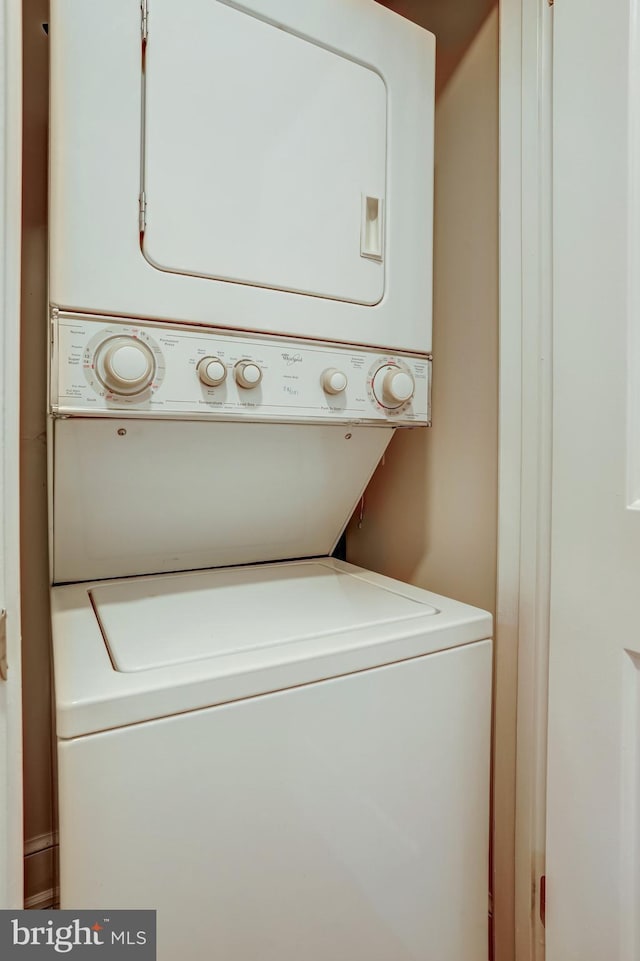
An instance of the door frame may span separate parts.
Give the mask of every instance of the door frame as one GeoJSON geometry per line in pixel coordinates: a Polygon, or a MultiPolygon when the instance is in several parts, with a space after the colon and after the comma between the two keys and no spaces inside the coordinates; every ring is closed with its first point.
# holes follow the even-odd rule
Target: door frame
{"type": "Polygon", "coordinates": [[[544,956],[544,928],[541,918],[540,880],[545,871],[546,761],[550,568],[552,413],[552,52],[553,0],[500,0],[500,288],[499,475],[496,702],[495,706],[496,760],[494,779],[494,908],[496,919],[496,961],[540,961],[544,956]],[[515,920],[515,945],[501,938],[501,910],[512,909],[515,920]],[[499,821],[499,798],[515,796],[515,823],[505,825],[499,821]],[[517,716],[515,741],[509,745],[508,734],[501,735],[511,718],[511,734],[517,716]],[[509,891],[509,854],[515,863],[515,882],[509,891]]]}
{"type": "Polygon", "coordinates": [[[1,489],[0,544],[0,607],[6,611],[6,670],[0,678],[0,813],[0,908],[20,908],[23,904],[22,712],[19,535],[19,472],[20,450],[19,389],[22,170],[22,12],[19,0],[2,0],[0,7],[0,60],[2,65],[0,99],[0,233],[2,248],[0,259],[0,301],[2,312],[0,343],[0,483],[1,489]]]}

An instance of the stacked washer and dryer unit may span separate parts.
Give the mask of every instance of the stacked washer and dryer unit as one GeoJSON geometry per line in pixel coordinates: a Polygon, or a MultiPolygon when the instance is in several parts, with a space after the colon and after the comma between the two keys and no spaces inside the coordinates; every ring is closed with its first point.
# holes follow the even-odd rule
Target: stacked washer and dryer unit
{"type": "Polygon", "coordinates": [[[155,907],[161,960],[360,961],[480,961],[486,957],[491,618],[483,612],[335,560],[331,553],[395,430],[429,424],[434,37],[369,0],[148,0],[51,0],[51,236],[50,243],[52,604],[59,777],[61,905],[70,908],[155,907]]]}

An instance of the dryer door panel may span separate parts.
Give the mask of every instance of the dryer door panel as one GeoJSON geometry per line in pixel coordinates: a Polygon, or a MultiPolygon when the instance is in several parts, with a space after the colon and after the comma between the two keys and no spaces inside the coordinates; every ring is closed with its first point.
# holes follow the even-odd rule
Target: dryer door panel
{"type": "Polygon", "coordinates": [[[144,189],[147,215],[142,249],[152,265],[163,270],[303,293],[367,305],[378,304],[384,293],[384,219],[387,106],[385,83],[376,71],[298,35],[217,0],[189,0],[177,10],[174,0],[154,0],[145,68],[144,154],[144,189]]]}

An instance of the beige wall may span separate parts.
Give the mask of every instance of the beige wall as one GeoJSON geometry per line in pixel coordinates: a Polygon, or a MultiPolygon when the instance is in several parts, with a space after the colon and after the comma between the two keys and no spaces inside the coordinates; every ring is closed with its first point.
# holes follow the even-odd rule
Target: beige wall
{"type": "MultiPolygon", "coordinates": [[[[497,527],[498,335],[498,16],[494,9],[437,102],[434,253],[433,426],[430,430],[398,431],[365,496],[362,526],[354,518],[347,535],[349,561],[495,612],[497,527]]],[[[513,770],[494,801],[494,839],[500,850],[500,863],[513,864],[513,770]]],[[[503,874],[494,883],[499,958],[513,958],[513,877],[503,874]]],[[[511,759],[515,728],[515,717],[495,732],[494,750],[511,759]]],[[[498,637],[495,658],[501,655],[498,637]]]]}
{"type": "Polygon", "coordinates": [[[43,907],[51,902],[55,835],[51,730],[51,695],[47,537],[46,438],[47,326],[47,141],[48,119],[48,39],[41,25],[48,20],[48,0],[24,0],[24,168],[23,213],[21,414],[21,560],[22,602],[25,829],[25,886],[27,899],[42,896],[42,900],[31,902],[33,907],[43,907]]]}
{"type": "Polygon", "coordinates": [[[497,177],[497,17],[492,14],[440,98],[436,107],[433,374],[433,426],[430,430],[398,431],[384,460],[366,492],[363,528],[351,525],[348,538],[349,559],[401,579],[494,611],[496,582],[497,456],[498,215],[497,177]]]}

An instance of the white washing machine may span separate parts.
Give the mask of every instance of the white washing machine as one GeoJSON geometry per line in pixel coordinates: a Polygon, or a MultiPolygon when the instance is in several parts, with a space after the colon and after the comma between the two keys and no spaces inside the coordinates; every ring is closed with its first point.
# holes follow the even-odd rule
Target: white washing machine
{"type": "Polygon", "coordinates": [[[435,37],[370,0],[141,0],[51,0],[50,299],[63,310],[172,320],[426,353],[430,352],[432,192],[435,37]]]}
{"type": "Polygon", "coordinates": [[[159,961],[227,958],[236,961],[417,961],[486,961],[491,687],[491,617],[485,613],[328,558],[71,585],[52,590],[58,738],[61,907],[156,908],[159,961]]]}
{"type": "Polygon", "coordinates": [[[482,961],[486,958],[491,657],[490,615],[322,556],[330,553],[396,427],[425,424],[429,418],[429,365],[424,360],[314,342],[251,338],[221,331],[57,313],[52,328],[52,409],[53,626],[59,780],[61,906],[157,908],[160,961],[229,957],[238,960],[423,959],[435,951],[439,961],[482,961]],[[303,558],[282,563],[255,563],[278,558],[303,558]]]}

